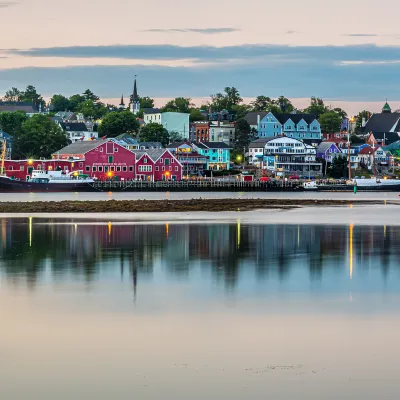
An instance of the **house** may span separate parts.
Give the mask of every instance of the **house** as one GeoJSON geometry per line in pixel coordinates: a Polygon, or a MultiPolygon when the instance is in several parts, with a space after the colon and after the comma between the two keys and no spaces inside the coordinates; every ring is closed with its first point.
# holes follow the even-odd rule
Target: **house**
{"type": "Polygon", "coordinates": [[[210,122],[209,133],[210,131],[209,140],[207,141],[216,142],[223,142],[233,147],[235,139],[235,123],[222,122],[218,121],[216,122],[210,122]]]}
{"type": "Polygon", "coordinates": [[[6,141],[6,153],[5,158],[7,159],[11,159],[12,147],[12,137],[7,133],[0,129],[0,153],[1,153],[3,142],[5,139],[6,141]]]}
{"type": "Polygon", "coordinates": [[[322,137],[323,139],[329,141],[336,140],[347,140],[347,132],[343,131],[339,131],[341,132],[329,133],[322,133],[322,137]]]}
{"type": "MultiPolygon", "coordinates": [[[[355,169],[359,168],[360,164],[360,159],[358,155],[361,150],[365,147],[369,147],[369,145],[364,143],[365,144],[361,144],[355,145],[350,146],[350,155],[351,169],[355,169]]],[[[349,150],[347,146],[341,148],[341,151],[347,158],[349,154],[349,150]]]]}
{"type": "Polygon", "coordinates": [[[215,121],[221,122],[228,123],[233,121],[235,116],[235,115],[227,110],[222,110],[218,112],[214,112],[210,111],[208,113],[204,113],[208,121],[210,121],[217,122],[215,121]]]}
{"type": "Polygon", "coordinates": [[[190,128],[189,121],[189,113],[169,112],[162,112],[156,108],[157,112],[152,111],[148,112],[144,111],[144,120],[145,124],[152,123],[157,123],[163,125],[164,128],[168,130],[168,132],[177,132],[181,137],[185,139],[189,139],[189,132],[190,128]]]}
{"type": "Polygon", "coordinates": [[[117,143],[129,150],[136,150],[140,149],[140,143],[128,133],[124,133],[113,138],[117,143]]]}
{"type": "Polygon", "coordinates": [[[163,147],[162,143],[158,142],[140,142],[139,145],[139,149],[144,150],[158,149],[162,149],[163,147]]]}
{"type": "Polygon", "coordinates": [[[73,170],[81,170],[93,177],[103,180],[107,179],[130,180],[135,179],[135,165],[136,159],[134,153],[122,146],[112,139],[107,140],[83,141],[78,141],[67,146],[52,155],[52,160],[69,160],[74,162],[73,170]]]}
{"type": "Polygon", "coordinates": [[[367,137],[366,142],[367,143],[372,146],[373,144],[377,145],[388,146],[399,141],[400,141],[400,134],[397,132],[370,132],[367,137]]]}
{"type": "Polygon", "coordinates": [[[207,121],[200,121],[198,122],[193,122],[190,126],[190,137],[192,141],[199,142],[210,141],[210,123],[207,121]]]}
{"type": "Polygon", "coordinates": [[[373,173],[376,173],[377,171],[382,172],[382,170],[387,170],[391,163],[391,159],[392,157],[390,152],[385,150],[380,146],[365,146],[359,151],[358,155],[361,167],[367,168],[371,170],[374,169],[373,173]]]}
{"type": "Polygon", "coordinates": [[[11,112],[22,111],[29,115],[30,116],[35,114],[39,112],[39,110],[37,106],[32,102],[18,102],[0,101],[0,113],[3,112],[11,112]]]}
{"type": "Polygon", "coordinates": [[[69,122],[73,122],[78,120],[77,114],[73,112],[67,111],[60,112],[62,111],[55,113],[55,118],[61,119],[63,121],[69,122]]]}
{"type": "Polygon", "coordinates": [[[341,151],[337,145],[334,143],[325,141],[320,143],[317,149],[316,155],[317,159],[322,159],[326,161],[327,162],[332,162],[332,161],[336,156],[341,155],[341,151]]]}
{"type": "Polygon", "coordinates": [[[202,155],[195,151],[191,143],[183,141],[185,142],[172,143],[166,147],[178,160],[182,164],[183,168],[183,175],[203,175],[204,170],[208,168],[207,167],[208,157],[202,155]]]}
{"type": "Polygon", "coordinates": [[[86,141],[96,139],[98,138],[98,132],[89,132],[85,123],[81,122],[62,122],[56,121],[57,125],[59,125],[68,136],[68,139],[73,143],[80,141],[86,141]]]}
{"type": "Polygon", "coordinates": [[[320,125],[314,115],[308,114],[279,114],[275,115],[270,112],[266,113],[248,113],[245,118],[249,124],[257,130],[259,137],[269,137],[285,135],[285,136],[297,139],[321,139],[321,130],[320,125]],[[255,117],[257,122],[255,126],[255,117]]]}
{"type": "Polygon", "coordinates": [[[261,120],[269,113],[267,112],[248,112],[244,118],[248,123],[249,124],[251,129],[254,129],[258,131],[260,126],[261,120]]]}
{"type": "Polygon", "coordinates": [[[252,142],[249,147],[249,161],[254,164],[258,164],[264,169],[276,172],[278,176],[294,175],[305,176],[318,176],[322,175],[322,163],[316,161],[316,155],[317,149],[299,140],[285,136],[273,137],[266,138],[260,138],[252,142]],[[263,148],[263,154],[261,151],[263,148]]]}
{"type": "Polygon", "coordinates": [[[171,152],[167,149],[153,149],[145,151],[137,150],[133,151],[137,158],[136,167],[136,179],[139,180],[158,181],[167,180],[181,180],[183,175],[183,166],[171,152]]]}
{"type": "Polygon", "coordinates": [[[379,133],[384,134],[382,133],[396,132],[396,133],[400,132],[400,113],[394,112],[393,114],[388,103],[386,102],[383,107],[381,113],[373,114],[367,122],[364,129],[364,133],[367,134],[373,133],[374,134],[379,133]]]}
{"type": "Polygon", "coordinates": [[[207,165],[207,170],[230,170],[230,146],[223,142],[200,142],[191,144],[197,153],[208,158],[207,165]]]}

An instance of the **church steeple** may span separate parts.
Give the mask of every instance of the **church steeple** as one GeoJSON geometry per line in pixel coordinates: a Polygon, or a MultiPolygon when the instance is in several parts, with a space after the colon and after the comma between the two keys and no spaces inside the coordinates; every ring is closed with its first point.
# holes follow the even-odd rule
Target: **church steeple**
{"type": "Polygon", "coordinates": [[[134,84],[133,93],[131,96],[130,109],[133,114],[137,114],[140,110],[140,104],[139,97],[137,91],[137,87],[136,76],[135,74],[134,84]]]}
{"type": "Polygon", "coordinates": [[[121,101],[119,105],[119,107],[121,110],[125,110],[126,106],[125,108],[124,98],[122,94],[121,99],[121,101]]]}
{"type": "Polygon", "coordinates": [[[386,101],[382,109],[382,113],[391,113],[391,109],[387,101],[386,101]]]}

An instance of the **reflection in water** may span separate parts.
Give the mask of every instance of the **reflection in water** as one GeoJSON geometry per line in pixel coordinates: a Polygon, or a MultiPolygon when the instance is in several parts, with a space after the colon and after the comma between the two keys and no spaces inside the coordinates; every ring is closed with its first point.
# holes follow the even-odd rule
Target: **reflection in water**
{"type": "Polygon", "coordinates": [[[277,277],[281,281],[297,279],[299,271],[308,270],[308,281],[323,280],[324,273],[335,270],[339,274],[348,270],[348,278],[353,279],[354,274],[362,275],[367,269],[380,267],[384,279],[392,268],[398,270],[397,260],[400,253],[400,248],[397,244],[400,233],[400,227],[359,226],[281,225],[242,225],[239,219],[236,224],[191,225],[187,224],[144,225],[92,222],[64,222],[30,218],[26,220],[20,219],[1,220],[0,255],[0,270],[8,278],[15,282],[26,280],[32,289],[48,272],[56,280],[84,278],[87,283],[97,280],[100,271],[120,269],[121,280],[130,279],[135,289],[141,277],[151,278],[156,267],[161,267],[167,276],[182,279],[189,279],[192,271],[198,267],[205,273],[210,272],[214,282],[222,283],[225,288],[232,290],[252,276],[259,282],[277,277]]]}

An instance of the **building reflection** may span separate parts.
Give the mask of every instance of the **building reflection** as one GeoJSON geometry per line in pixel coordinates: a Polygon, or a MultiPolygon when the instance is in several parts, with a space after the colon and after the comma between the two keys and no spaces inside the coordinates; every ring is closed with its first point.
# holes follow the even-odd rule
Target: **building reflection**
{"type": "Polygon", "coordinates": [[[384,226],[247,225],[239,220],[235,223],[202,225],[198,224],[121,224],[110,222],[45,220],[44,219],[0,219],[0,274],[14,282],[24,280],[32,289],[45,273],[50,273],[51,279],[58,281],[73,277],[89,282],[95,281],[103,272],[114,273],[123,281],[131,280],[134,294],[142,279],[152,279],[155,268],[175,279],[190,279],[191,273],[197,270],[210,274],[217,285],[234,290],[242,276],[252,275],[258,280],[278,279],[285,282],[299,267],[308,269],[310,280],[321,280],[326,271],[347,271],[348,278],[354,280],[357,275],[370,269],[379,267],[384,277],[388,275],[390,268],[398,268],[396,261],[400,253],[400,227],[384,226]]]}

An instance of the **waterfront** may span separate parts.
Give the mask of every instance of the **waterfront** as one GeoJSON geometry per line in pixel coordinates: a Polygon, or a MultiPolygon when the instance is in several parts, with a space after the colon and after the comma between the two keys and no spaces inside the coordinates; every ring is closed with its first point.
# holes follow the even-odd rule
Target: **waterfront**
{"type": "Polygon", "coordinates": [[[305,399],[377,399],[397,399],[400,388],[397,378],[400,371],[397,360],[399,328],[398,319],[400,279],[400,226],[316,225],[273,225],[247,224],[242,222],[179,224],[158,222],[157,224],[111,223],[106,220],[4,219],[0,221],[0,314],[2,318],[0,349],[1,398],[6,400],[94,398],[99,399],[219,399],[264,399],[267,392],[270,398],[288,400],[300,395],[305,399]]]}

